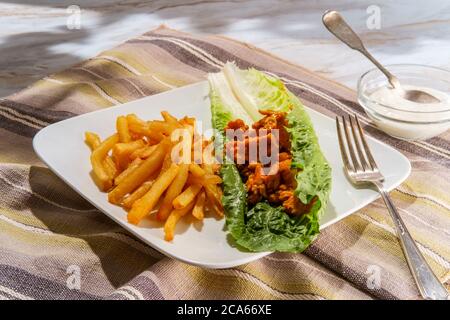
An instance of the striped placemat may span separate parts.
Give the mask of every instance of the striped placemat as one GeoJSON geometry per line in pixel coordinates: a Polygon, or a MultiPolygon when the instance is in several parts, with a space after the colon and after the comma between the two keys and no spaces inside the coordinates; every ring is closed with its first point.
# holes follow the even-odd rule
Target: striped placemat
{"type": "Polygon", "coordinates": [[[396,204],[425,257],[439,278],[449,287],[450,271],[450,203],[449,194],[450,132],[426,141],[407,142],[388,137],[376,129],[356,102],[354,92],[338,84],[246,44],[221,36],[196,36],[161,27],[75,66],[41,80],[25,90],[0,100],[0,244],[0,298],[9,299],[329,299],[359,299],[388,298],[415,299],[419,297],[394,231],[392,223],[381,201],[377,201],[329,228],[325,229],[305,254],[273,254],[248,265],[224,270],[208,270],[186,265],[163,256],[134,238],[85,201],[47,169],[34,154],[31,144],[32,138],[38,130],[52,123],[76,115],[136,99],[205,79],[206,73],[216,71],[227,61],[235,61],[240,68],[254,67],[273,73],[282,78],[290,90],[299,96],[306,105],[329,116],[357,113],[370,134],[402,151],[411,160],[413,171],[407,181],[391,193],[396,204]]]}

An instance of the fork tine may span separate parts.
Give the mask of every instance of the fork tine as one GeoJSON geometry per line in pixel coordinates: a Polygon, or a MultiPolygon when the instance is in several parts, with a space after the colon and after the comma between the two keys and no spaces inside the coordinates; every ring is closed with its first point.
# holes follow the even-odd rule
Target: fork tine
{"type": "Polygon", "coordinates": [[[372,155],[369,147],[365,138],[364,132],[360,124],[358,117],[355,114],[356,123],[360,134],[361,140],[365,150],[365,153],[370,164],[373,170],[378,170],[377,164],[376,163],[372,155]]]}
{"type": "Polygon", "coordinates": [[[356,126],[355,121],[351,115],[349,115],[349,118],[351,130],[353,135],[353,139],[355,143],[357,154],[358,152],[358,157],[360,161],[363,171],[368,170],[372,169],[366,160],[367,158],[364,151],[363,152],[363,148],[361,145],[361,133],[356,126]]]}
{"type": "Polygon", "coordinates": [[[345,168],[348,170],[354,171],[353,167],[350,163],[345,146],[344,139],[340,123],[339,118],[339,116],[336,116],[336,126],[338,135],[338,139],[340,148],[341,154],[344,164],[345,168]]]}
{"type": "Polygon", "coordinates": [[[351,159],[352,159],[353,167],[355,170],[356,171],[363,171],[363,170],[356,156],[354,148],[352,139],[351,138],[347,123],[344,117],[342,117],[344,129],[345,134],[347,142],[347,147],[349,151],[351,159]]]}

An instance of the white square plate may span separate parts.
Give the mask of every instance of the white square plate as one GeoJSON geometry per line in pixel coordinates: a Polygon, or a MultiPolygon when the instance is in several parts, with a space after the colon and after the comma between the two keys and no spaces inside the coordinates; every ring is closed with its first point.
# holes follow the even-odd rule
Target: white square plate
{"type": "MultiPolygon", "coordinates": [[[[227,240],[227,234],[224,230],[224,220],[217,220],[212,217],[205,218],[202,225],[189,226],[184,220],[177,225],[174,242],[165,242],[162,227],[149,219],[138,226],[127,223],[126,212],[120,207],[110,204],[107,199],[107,194],[100,191],[91,179],[90,150],[84,141],[84,131],[92,131],[98,133],[102,139],[114,133],[116,117],[133,113],[146,120],[161,119],[160,111],[167,110],[176,117],[191,116],[202,122],[204,129],[211,128],[210,102],[208,96],[209,87],[206,81],[106,109],[82,115],[53,124],[43,129],[34,137],[33,144],[36,153],[54,172],[80,194],[112,219],[152,247],[169,256],[191,264],[209,268],[227,268],[250,262],[270,253],[258,253],[242,252],[231,246],[227,240]]],[[[322,229],[340,220],[378,198],[378,194],[374,190],[353,188],[344,175],[337,138],[334,120],[312,110],[308,109],[323,151],[332,168],[332,189],[330,201],[326,212],[321,219],[322,229]]],[[[410,172],[410,163],[400,152],[370,137],[368,141],[377,162],[386,179],[385,185],[388,190],[393,189],[406,179],[410,172]]]]}

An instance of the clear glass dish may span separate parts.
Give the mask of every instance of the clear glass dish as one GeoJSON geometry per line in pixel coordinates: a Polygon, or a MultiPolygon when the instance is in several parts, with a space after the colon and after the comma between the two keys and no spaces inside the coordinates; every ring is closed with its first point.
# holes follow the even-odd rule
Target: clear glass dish
{"type": "Polygon", "coordinates": [[[423,104],[414,110],[405,110],[404,106],[389,104],[391,105],[380,103],[379,99],[372,98],[371,95],[381,87],[390,87],[386,77],[377,69],[370,70],[361,76],[358,82],[357,88],[358,92],[358,101],[372,121],[382,130],[386,133],[397,138],[407,140],[424,140],[441,134],[450,128],[450,71],[438,68],[421,65],[403,64],[385,66],[399,78],[400,82],[404,87],[413,86],[417,86],[429,88],[433,90],[437,90],[445,94],[447,99],[436,108],[436,105],[423,104]]]}

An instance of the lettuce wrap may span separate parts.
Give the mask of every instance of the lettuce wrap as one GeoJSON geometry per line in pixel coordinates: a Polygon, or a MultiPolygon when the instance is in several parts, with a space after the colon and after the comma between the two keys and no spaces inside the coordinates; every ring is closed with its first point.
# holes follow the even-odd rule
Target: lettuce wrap
{"type": "Polygon", "coordinates": [[[319,232],[319,219],[326,207],[331,187],[331,169],[321,151],[311,122],[300,100],[287,89],[282,81],[255,69],[241,70],[233,63],[228,62],[220,72],[209,74],[212,125],[215,131],[216,152],[221,153],[226,139],[224,130],[229,121],[239,118],[249,125],[261,118],[260,110],[286,111],[291,145],[292,161],[291,168],[298,169],[295,177],[297,184],[294,194],[304,205],[315,199],[309,212],[298,216],[290,216],[280,207],[271,206],[268,202],[262,201],[250,208],[247,203],[247,191],[237,168],[233,162],[225,161],[221,168],[223,195],[222,199],[225,211],[227,229],[238,246],[250,251],[267,251],[302,252],[315,238],[319,232]]]}

